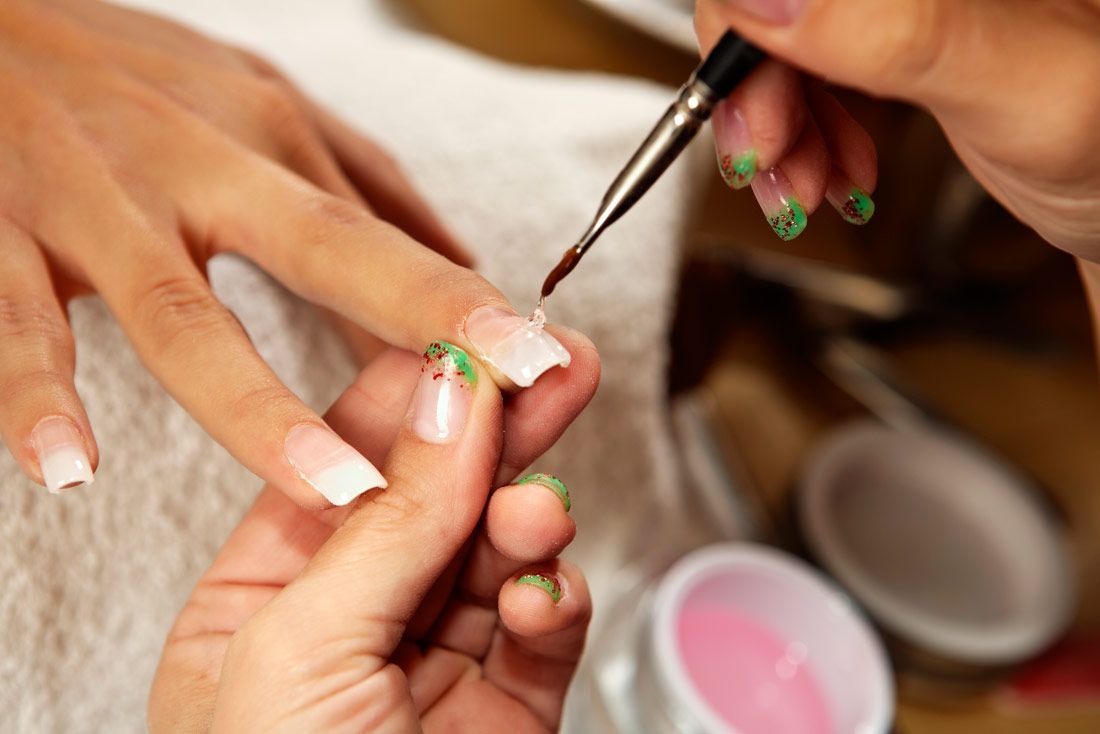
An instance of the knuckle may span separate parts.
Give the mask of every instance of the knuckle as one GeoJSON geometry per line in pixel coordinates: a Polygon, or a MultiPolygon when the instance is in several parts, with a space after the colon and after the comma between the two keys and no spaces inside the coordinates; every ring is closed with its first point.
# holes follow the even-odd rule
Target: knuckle
{"type": "Polygon", "coordinates": [[[318,243],[324,243],[340,240],[352,233],[361,234],[379,225],[379,221],[361,206],[353,202],[319,190],[312,190],[304,196],[299,209],[309,223],[309,238],[318,243]]]}
{"type": "Polygon", "coordinates": [[[275,380],[267,379],[260,383],[249,385],[242,391],[233,397],[226,408],[229,425],[243,425],[247,422],[254,422],[258,420],[263,424],[270,424],[273,416],[283,416],[299,412],[300,403],[287,388],[275,380]]]}
{"type": "Polygon", "coordinates": [[[312,125],[306,113],[302,108],[290,85],[278,79],[267,78],[251,79],[249,84],[252,103],[260,118],[272,132],[281,137],[299,138],[307,133],[313,133],[312,125]]]}
{"type": "Polygon", "coordinates": [[[165,346],[175,341],[191,339],[198,332],[203,332],[228,324],[237,324],[229,312],[217,301],[207,284],[198,277],[184,275],[163,277],[153,282],[141,290],[134,306],[134,312],[151,334],[165,346]]]}
{"type": "Polygon", "coordinates": [[[898,6],[901,10],[896,17],[889,32],[879,34],[880,54],[883,68],[892,76],[905,80],[907,84],[918,86],[935,75],[945,55],[956,26],[947,20],[947,8],[943,0],[911,0],[898,6]]]}
{"type": "Polygon", "coordinates": [[[30,405],[39,411],[45,406],[65,400],[65,396],[72,388],[72,374],[52,367],[36,366],[33,370],[4,375],[0,380],[0,398],[9,408],[15,405],[30,405]]]}
{"type": "Polygon", "coordinates": [[[39,340],[55,344],[72,343],[72,336],[60,315],[44,303],[10,296],[0,296],[0,340],[39,340]]]}
{"type": "Polygon", "coordinates": [[[237,48],[235,50],[239,57],[245,64],[258,78],[263,79],[287,83],[285,75],[272,63],[265,58],[247,49],[237,48]]]}

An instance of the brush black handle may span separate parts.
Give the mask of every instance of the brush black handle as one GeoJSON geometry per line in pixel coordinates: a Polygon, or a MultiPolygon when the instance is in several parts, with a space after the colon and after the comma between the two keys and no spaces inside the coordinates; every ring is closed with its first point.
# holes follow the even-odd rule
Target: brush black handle
{"type": "Polygon", "coordinates": [[[705,83],[715,94],[718,99],[723,99],[755,69],[767,57],[765,53],[732,31],[727,31],[695,72],[696,79],[705,83]]]}

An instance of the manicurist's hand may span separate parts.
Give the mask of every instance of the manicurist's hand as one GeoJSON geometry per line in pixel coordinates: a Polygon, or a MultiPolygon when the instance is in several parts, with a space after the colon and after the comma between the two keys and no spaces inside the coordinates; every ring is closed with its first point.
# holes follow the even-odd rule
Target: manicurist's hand
{"type": "Polygon", "coordinates": [[[555,557],[573,537],[569,494],[558,479],[538,474],[488,493],[504,477],[511,478],[552,443],[592,395],[598,364],[591,349],[577,351],[571,370],[547,374],[547,399],[540,405],[516,406],[506,403],[483,367],[447,343],[432,343],[421,362],[413,354],[391,350],[374,361],[328,413],[328,421],[367,457],[384,464],[389,486],[364,495],[351,507],[307,512],[273,489],[266,488],[199,583],[169,636],[151,693],[148,719],[151,732],[294,732],[541,732],[557,730],[564,693],[582,648],[590,610],[589,594],[579,570],[555,557]],[[541,418],[536,425],[518,418],[532,410],[541,418]]]}
{"type": "Polygon", "coordinates": [[[516,340],[523,321],[495,288],[454,262],[462,252],[380,149],[313,105],[264,62],[166,21],[92,0],[3,0],[0,4],[0,374],[0,434],[27,474],[54,491],[91,480],[99,458],[91,426],[73,386],[74,346],[64,310],[69,298],[97,292],[123,327],[146,366],[201,425],[242,463],[307,508],[343,504],[382,481],[376,470],[284,386],[259,356],[235,318],[212,294],[205,276],[206,262],[217,253],[236,252],[249,258],[290,289],[394,345],[412,350],[437,337],[493,358],[488,379],[506,388],[531,384],[540,373],[569,359],[554,340],[516,340]]]}
{"type": "Polygon", "coordinates": [[[826,198],[857,224],[873,209],[867,194],[875,185],[875,154],[868,136],[817,82],[804,78],[794,69],[872,94],[904,100],[928,108],[940,123],[962,161],[993,196],[1049,242],[1090,262],[1100,261],[1100,140],[1096,123],[1100,108],[1100,4],[1092,0],[1044,2],[1017,0],[699,0],[695,15],[701,48],[707,51],[730,26],[778,59],[764,64],[716,113],[715,131],[720,154],[729,156],[729,180],[739,184],[736,167],[746,156],[760,166],[751,185],[769,217],[782,217],[795,208],[794,224],[776,220],[779,234],[798,234],[806,217],[826,198]]]}

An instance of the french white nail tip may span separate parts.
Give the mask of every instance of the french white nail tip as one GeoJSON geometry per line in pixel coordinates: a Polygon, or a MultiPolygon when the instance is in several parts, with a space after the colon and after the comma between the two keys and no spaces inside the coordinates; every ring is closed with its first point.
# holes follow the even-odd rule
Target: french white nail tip
{"type": "Polygon", "coordinates": [[[379,471],[366,459],[330,430],[311,424],[300,424],[291,429],[285,441],[285,451],[287,458],[302,478],[334,505],[342,507],[370,489],[385,488],[388,484],[379,471]]]}
{"type": "Polygon", "coordinates": [[[571,360],[570,354],[555,338],[537,325],[526,319],[504,309],[495,307],[483,307],[470,314],[464,325],[464,332],[472,344],[478,349],[480,357],[494,366],[519,387],[530,387],[540,375],[555,366],[568,366],[571,360]]]}
{"type": "Polygon", "coordinates": [[[61,490],[94,482],[94,476],[81,434],[75,425],[65,417],[53,416],[41,420],[32,431],[32,443],[47,490],[53,494],[58,494],[61,490]]]}

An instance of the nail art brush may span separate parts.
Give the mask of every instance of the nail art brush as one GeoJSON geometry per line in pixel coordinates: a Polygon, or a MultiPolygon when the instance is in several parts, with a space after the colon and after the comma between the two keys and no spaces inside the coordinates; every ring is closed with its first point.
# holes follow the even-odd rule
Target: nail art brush
{"type": "Polygon", "coordinates": [[[575,268],[581,258],[604,230],[627,212],[645,193],[679,155],[710,116],[715,106],[752,72],[765,57],[763,52],[733,32],[728,31],[680,89],[675,100],[608,189],[590,226],[575,245],[567,250],[559,263],[549,274],[543,284],[536,315],[541,315],[545,300],[559,282],[575,268]]]}

